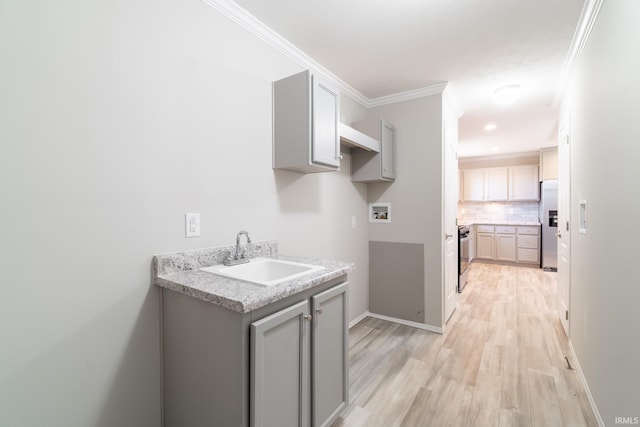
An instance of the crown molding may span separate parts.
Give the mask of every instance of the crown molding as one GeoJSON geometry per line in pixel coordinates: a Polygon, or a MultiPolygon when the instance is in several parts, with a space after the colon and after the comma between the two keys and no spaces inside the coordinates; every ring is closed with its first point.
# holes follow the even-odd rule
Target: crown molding
{"type": "Polygon", "coordinates": [[[441,82],[414,90],[402,92],[368,100],[369,102],[368,108],[377,107],[420,98],[443,93],[449,82],[441,82]]]}
{"type": "Polygon", "coordinates": [[[231,0],[201,0],[206,4],[210,6],[272,47],[300,66],[321,74],[327,79],[340,88],[340,91],[365,108],[370,108],[405,101],[442,93],[448,82],[439,83],[415,90],[390,95],[372,99],[368,98],[345,82],[277,33],[237,4],[231,0]]]}
{"type": "Polygon", "coordinates": [[[572,40],[569,51],[562,68],[559,85],[553,99],[552,104],[555,108],[560,104],[572,73],[581,56],[604,0],[586,0],[572,40]]]}
{"type": "Polygon", "coordinates": [[[275,49],[300,66],[321,74],[327,79],[339,87],[341,91],[358,103],[367,108],[369,103],[369,99],[343,81],[291,43],[285,39],[251,14],[231,0],[201,0],[206,4],[210,6],[248,31],[275,49]]]}

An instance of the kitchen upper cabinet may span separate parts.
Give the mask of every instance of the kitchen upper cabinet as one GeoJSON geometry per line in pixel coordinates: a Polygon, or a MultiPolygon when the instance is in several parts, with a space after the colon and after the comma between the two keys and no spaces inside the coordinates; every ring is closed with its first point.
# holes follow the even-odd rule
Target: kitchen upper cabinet
{"type": "Polygon", "coordinates": [[[340,94],[338,89],[318,75],[310,73],[308,70],[277,81],[273,83],[273,168],[291,170],[304,173],[326,172],[338,170],[340,166],[340,136],[339,132],[340,94]]]}
{"type": "Polygon", "coordinates": [[[508,198],[508,168],[504,167],[498,167],[496,168],[488,168],[484,169],[485,199],[487,201],[506,201],[508,198]]]}
{"type": "Polygon", "coordinates": [[[469,169],[462,171],[463,193],[462,197],[464,201],[484,201],[484,169],[469,169]]]}
{"type": "Polygon", "coordinates": [[[539,200],[539,192],[538,169],[538,165],[524,165],[520,166],[516,166],[470,169],[461,170],[462,182],[462,201],[520,201],[539,200]]]}
{"type": "Polygon", "coordinates": [[[553,180],[558,179],[558,151],[556,147],[552,149],[545,149],[540,151],[540,181],[547,180],[553,180]]]}
{"type": "Polygon", "coordinates": [[[378,153],[361,150],[353,150],[351,156],[351,180],[355,182],[385,182],[394,181],[396,177],[395,146],[395,129],[393,125],[381,118],[355,122],[351,124],[353,128],[379,141],[380,141],[380,152],[378,153]]]}
{"type": "Polygon", "coordinates": [[[509,200],[517,201],[534,200],[539,200],[539,192],[538,169],[538,165],[526,165],[522,166],[517,166],[509,167],[509,200]]]}

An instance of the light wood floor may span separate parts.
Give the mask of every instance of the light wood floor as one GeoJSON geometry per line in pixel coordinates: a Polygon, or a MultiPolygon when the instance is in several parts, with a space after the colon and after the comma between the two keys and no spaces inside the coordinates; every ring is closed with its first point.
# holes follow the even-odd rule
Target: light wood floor
{"type": "Polygon", "coordinates": [[[442,335],[372,318],[366,318],[350,330],[350,406],[332,427],[449,426],[597,426],[576,370],[568,370],[565,356],[569,357],[567,340],[556,313],[556,274],[532,268],[473,263],[469,273],[469,283],[459,296],[459,305],[446,326],[446,334],[442,335]]]}

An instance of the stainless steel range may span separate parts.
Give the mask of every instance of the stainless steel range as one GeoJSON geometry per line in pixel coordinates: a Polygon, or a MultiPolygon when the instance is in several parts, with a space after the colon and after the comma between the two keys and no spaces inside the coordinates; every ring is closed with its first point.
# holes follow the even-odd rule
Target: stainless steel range
{"type": "Polygon", "coordinates": [[[458,237],[459,241],[458,248],[458,270],[459,274],[458,287],[458,292],[461,292],[467,283],[468,279],[467,275],[468,271],[469,259],[469,230],[468,226],[460,225],[458,227],[458,237]]]}

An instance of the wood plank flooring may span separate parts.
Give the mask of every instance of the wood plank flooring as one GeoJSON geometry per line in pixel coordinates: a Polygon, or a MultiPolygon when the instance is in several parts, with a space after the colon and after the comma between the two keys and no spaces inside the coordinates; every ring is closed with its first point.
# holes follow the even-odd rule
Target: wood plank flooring
{"type": "Polygon", "coordinates": [[[569,356],[568,343],[556,312],[557,274],[535,268],[479,263],[472,263],[469,273],[469,283],[459,296],[459,305],[446,326],[446,334],[441,335],[373,318],[366,318],[350,330],[350,405],[332,427],[451,426],[598,426],[576,371],[568,369],[564,358],[569,356]]]}

